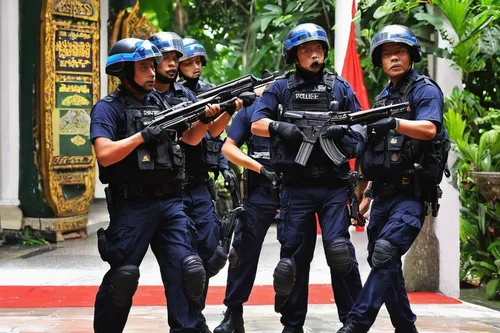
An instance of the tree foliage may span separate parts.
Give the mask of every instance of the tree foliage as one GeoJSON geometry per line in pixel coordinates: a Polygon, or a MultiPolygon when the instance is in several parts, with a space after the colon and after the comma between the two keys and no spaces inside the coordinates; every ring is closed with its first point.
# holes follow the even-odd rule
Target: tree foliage
{"type": "MultiPolygon", "coordinates": [[[[206,47],[209,57],[209,62],[203,73],[204,77],[209,81],[216,84],[227,81],[248,73],[259,75],[264,69],[284,71],[284,65],[282,61],[282,42],[288,31],[298,24],[306,22],[314,22],[324,27],[329,34],[329,39],[333,44],[333,30],[334,4],[333,0],[304,0],[294,1],[280,0],[276,1],[242,0],[213,0],[197,2],[182,0],[168,1],[146,0],[140,0],[140,8],[161,31],[174,31],[185,37],[192,37],[200,41],[206,47]]],[[[333,60],[333,52],[329,59],[333,60]]]]}

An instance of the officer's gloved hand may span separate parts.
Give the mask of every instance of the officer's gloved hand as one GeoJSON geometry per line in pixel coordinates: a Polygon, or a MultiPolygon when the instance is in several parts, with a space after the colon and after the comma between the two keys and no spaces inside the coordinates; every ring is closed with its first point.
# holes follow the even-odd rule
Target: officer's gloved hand
{"type": "Polygon", "coordinates": [[[232,191],[236,186],[237,182],[237,178],[235,174],[232,170],[228,169],[224,169],[222,172],[223,177],[225,182],[225,186],[231,190],[232,191]]]}
{"type": "Polygon", "coordinates": [[[260,171],[261,174],[271,181],[273,187],[277,187],[280,181],[280,179],[276,173],[265,168],[265,166],[261,166],[260,171]]]}
{"type": "Polygon", "coordinates": [[[208,125],[219,112],[220,110],[220,105],[218,104],[207,104],[206,108],[205,109],[205,113],[201,114],[198,118],[201,122],[208,125]]]}
{"type": "Polygon", "coordinates": [[[296,141],[301,141],[306,138],[303,132],[294,124],[289,123],[285,122],[276,121],[272,121],[269,125],[269,132],[271,136],[278,135],[283,139],[298,142],[296,141]]]}
{"type": "Polygon", "coordinates": [[[327,128],[326,133],[327,137],[331,138],[335,140],[338,140],[348,132],[348,126],[346,125],[331,125],[331,126],[327,128]]]}
{"type": "Polygon", "coordinates": [[[370,136],[377,138],[387,135],[390,131],[396,129],[397,124],[397,120],[396,119],[392,117],[388,117],[380,120],[374,123],[370,124],[367,125],[367,131],[370,136]]]}
{"type": "Polygon", "coordinates": [[[169,137],[167,131],[162,129],[159,124],[156,126],[149,126],[142,130],[141,134],[146,144],[150,143],[161,144],[165,142],[167,142],[169,137]]]}

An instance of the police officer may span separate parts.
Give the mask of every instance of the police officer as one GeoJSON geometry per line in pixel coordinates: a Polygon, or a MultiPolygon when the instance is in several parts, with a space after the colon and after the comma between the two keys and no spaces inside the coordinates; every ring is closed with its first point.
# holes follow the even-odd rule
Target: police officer
{"type": "MultiPolygon", "coordinates": [[[[219,272],[226,258],[216,251],[219,240],[220,222],[215,213],[215,208],[209,186],[210,177],[208,172],[218,167],[222,142],[214,140],[207,140],[207,136],[217,137],[224,129],[231,118],[233,113],[242,106],[242,102],[238,98],[235,102],[235,109],[225,112],[212,122],[209,118],[199,120],[204,124],[199,124],[209,132],[204,133],[201,143],[196,145],[184,144],[182,146],[186,154],[186,177],[183,184],[183,194],[184,210],[194,223],[196,231],[196,249],[203,261],[207,272],[207,279],[202,297],[189,303],[190,313],[194,313],[196,318],[198,332],[210,332],[202,312],[205,306],[205,302],[208,289],[208,279],[219,272]]],[[[163,56],[163,60],[157,65],[157,78],[155,86],[171,105],[187,101],[198,101],[193,93],[175,81],[178,73],[179,60],[186,54],[181,37],[172,32],[160,32],[149,38],[159,49],[163,56]]],[[[214,105],[215,109],[220,110],[219,105],[214,105]]],[[[226,163],[225,170],[229,169],[226,163]]]]}
{"type": "MultiPolygon", "coordinates": [[[[203,66],[206,66],[208,59],[207,53],[203,45],[193,38],[183,38],[183,42],[185,53],[179,60],[179,76],[183,79],[182,84],[196,94],[200,94],[216,86],[200,79],[203,66]]],[[[210,154],[211,158],[207,161],[202,161],[204,168],[216,173],[215,180],[220,171],[227,185],[232,189],[235,185],[236,177],[233,171],[229,167],[226,157],[220,152],[223,142],[219,137],[214,137],[209,133],[207,133],[202,143],[205,149],[209,149],[204,154],[210,154]],[[218,152],[218,160],[215,158],[218,152]]]]}
{"type": "Polygon", "coordinates": [[[200,79],[202,71],[202,67],[207,65],[208,56],[206,51],[202,44],[193,38],[184,38],[183,42],[185,50],[185,55],[179,59],[179,75],[184,81],[183,85],[192,91],[198,94],[211,89],[215,86],[200,79]]]}
{"type": "Polygon", "coordinates": [[[280,180],[272,170],[269,159],[269,139],[251,134],[251,119],[257,107],[257,101],[251,106],[240,110],[234,118],[227,132],[227,136],[222,151],[231,162],[247,169],[245,199],[246,214],[242,225],[238,225],[234,235],[233,244],[229,257],[228,275],[224,303],[227,307],[222,321],[219,326],[214,329],[214,333],[244,333],[243,304],[248,300],[255,280],[258,262],[265,236],[271,224],[275,219],[279,207],[278,194],[272,184],[276,184],[280,180]],[[244,154],[240,149],[243,143],[247,143],[248,155],[244,154]]]}
{"type": "Polygon", "coordinates": [[[430,164],[426,164],[429,157],[429,148],[440,147],[441,143],[432,143],[437,139],[447,137],[442,123],[443,113],[443,95],[436,83],[425,76],[417,74],[413,69],[413,64],[421,61],[422,55],[419,43],[415,36],[407,27],[399,25],[389,25],[377,32],[371,42],[370,52],[373,65],[382,67],[390,81],[383,91],[375,98],[374,107],[401,102],[410,102],[411,112],[401,118],[386,118],[368,126],[371,142],[362,162],[362,170],[365,177],[373,181],[371,191],[374,196],[368,228],[368,261],[372,269],[356,302],[348,316],[346,325],[337,332],[342,333],[367,332],[373,324],[381,306],[385,303],[396,333],[417,333],[415,325],[416,316],[411,310],[403,278],[401,256],[407,252],[421,229],[426,214],[424,201],[429,201],[428,195],[437,188],[437,184],[430,184],[427,180],[426,173],[431,171],[430,164]]]}
{"type": "MultiPolygon", "coordinates": [[[[361,288],[361,283],[354,248],[349,239],[350,220],[347,207],[349,163],[337,166],[329,159],[319,144],[316,144],[305,167],[295,163],[295,158],[305,135],[293,122],[286,122],[282,119],[279,104],[286,111],[295,110],[328,112],[331,105],[336,105],[335,109],[356,111],[361,108],[350,85],[342,78],[325,70],[324,60],[329,50],[329,44],[325,30],[317,24],[300,24],[289,32],[284,42],[283,55],[287,64],[295,64],[296,69],[277,81],[261,96],[258,109],[252,117],[252,134],[271,138],[271,164],[282,176],[282,185],[280,207],[280,221],[278,225],[278,238],[281,244],[280,261],[274,271],[275,310],[282,313],[281,321],[285,326],[282,332],[302,332],[307,310],[309,271],[316,240],[315,212],[319,217],[327,263],[330,267],[332,283],[340,320],[344,321],[361,288]]],[[[335,141],[344,155],[354,158],[363,146],[363,136],[349,127],[333,125],[326,130],[326,135],[335,141]]]]}
{"type": "MultiPolygon", "coordinates": [[[[161,52],[148,41],[132,38],[119,40],[111,49],[106,64],[106,74],[120,78],[121,83],[117,90],[94,105],[91,115],[91,139],[94,145],[99,166],[101,182],[109,185],[106,191],[111,222],[106,231],[99,230],[99,251],[103,260],[110,264],[110,269],[104,277],[96,297],[94,319],[94,330],[99,333],[122,332],[126,323],[140,275],[139,266],[150,245],[158,261],[168,303],[168,322],[172,332],[195,332],[195,321],[189,319],[188,300],[199,298],[203,291],[206,275],[201,258],[197,255],[189,227],[189,219],[184,212],[181,194],[181,185],[184,175],[184,157],[177,140],[182,133],[175,130],[164,131],[158,126],[146,126],[156,113],[164,109],[164,104],[153,91],[155,80],[155,65],[161,61],[161,52]]],[[[191,139],[197,135],[187,135],[183,140],[190,144],[198,144],[191,139]]],[[[213,116],[216,110],[207,110],[207,116],[213,116]]]]}

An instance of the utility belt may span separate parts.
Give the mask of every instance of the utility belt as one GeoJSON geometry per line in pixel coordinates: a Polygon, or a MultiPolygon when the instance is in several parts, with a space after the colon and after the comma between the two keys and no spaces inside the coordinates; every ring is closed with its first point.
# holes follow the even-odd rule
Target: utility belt
{"type": "Polygon", "coordinates": [[[415,190],[413,179],[402,177],[401,180],[397,181],[386,182],[374,180],[372,187],[373,195],[381,197],[387,197],[399,195],[407,195],[414,196],[416,195],[415,190]]]}
{"type": "Polygon", "coordinates": [[[187,176],[185,180],[182,185],[183,189],[194,189],[201,186],[205,186],[209,185],[209,177],[205,176],[187,176]]]}
{"type": "Polygon", "coordinates": [[[151,184],[110,184],[109,187],[110,191],[113,196],[117,196],[128,199],[139,198],[164,198],[177,197],[182,194],[182,189],[181,184],[174,184],[176,185],[168,184],[153,185],[151,184]]]}
{"type": "Polygon", "coordinates": [[[282,176],[282,184],[285,185],[296,184],[300,184],[304,183],[306,186],[307,184],[314,185],[324,183],[332,182],[338,178],[333,176],[333,173],[331,167],[325,166],[310,166],[306,167],[301,167],[300,169],[290,170],[289,172],[285,171],[282,176]]]}

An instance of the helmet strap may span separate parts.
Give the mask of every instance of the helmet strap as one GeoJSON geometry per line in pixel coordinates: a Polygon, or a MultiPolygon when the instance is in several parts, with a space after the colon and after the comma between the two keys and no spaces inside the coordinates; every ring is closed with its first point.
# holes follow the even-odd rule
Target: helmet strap
{"type": "Polygon", "coordinates": [[[125,65],[125,75],[124,77],[128,82],[132,88],[133,89],[138,93],[142,94],[150,92],[143,87],[136,83],[135,78],[134,63],[132,62],[127,62],[125,65]]]}
{"type": "Polygon", "coordinates": [[[200,77],[194,78],[190,78],[184,77],[186,83],[183,85],[189,89],[193,91],[195,91],[197,85],[200,79],[200,77]]]}
{"type": "Polygon", "coordinates": [[[305,81],[314,81],[322,76],[324,68],[325,68],[325,63],[318,63],[320,67],[320,69],[318,72],[314,72],[303,68],[296,59],[296,68],[297,72],[304,80],[305,81]]]}
{"type": "Polygon", "coordinates": [[[177,78],[178,74],[178,71],[176,74],[172,79],[162,75],[157,71],[156,74],[156,79],[161,82],[166,84],[170,84],[175,82],[177,78]]]}

